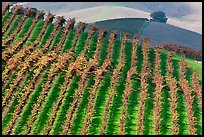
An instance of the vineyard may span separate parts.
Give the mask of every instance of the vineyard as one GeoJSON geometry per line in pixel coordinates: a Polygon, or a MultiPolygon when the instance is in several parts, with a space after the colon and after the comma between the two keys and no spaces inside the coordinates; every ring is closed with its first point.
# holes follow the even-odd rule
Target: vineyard
{"type": "Polygon", "coordinates": [[[94,26],[88,26],[88,31],[84,32],[86,24],[82,22],[76,23],[75,19],[71,18],[67,20],[60,16],[56,16],[52,13],[45,14],[43,11],[35,10],[31,8],[25,8],[19,5],[13,6],[7,3],[2,9],[2,135],[111,135],[115,134],[124,135],[202,135],[202,83],[197,72],[189,68],[189,64],[182,57],[179,61],[172,58],[177,53],[169,52],[163,52],[162,46],[151,47],[150,39],[146,38],[140,39],[139,35],[135,34],[132,39],[127,33],[123,33],[122,40],[116,40],[118,33],[115,29],[109,33],[105,28],[96,29],[94,26]],[[128,40],[133,39],[132,42],[128,40]]]}

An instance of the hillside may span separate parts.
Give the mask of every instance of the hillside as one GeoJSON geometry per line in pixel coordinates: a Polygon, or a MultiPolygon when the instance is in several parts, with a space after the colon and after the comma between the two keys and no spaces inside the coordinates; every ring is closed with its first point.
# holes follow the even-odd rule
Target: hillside
{"type": "Polygon", "coordinates": [[[149,21],[148,19],[144,18],[120,18],[116,19],[113,19],[101,21],[91,24],[92,25],[94,25],[97,29],[104,28],[105,28],[110,32],[117,29],[118,33],[117,39],[122,39],[122,34],[123,32],[127,32],[130,36],[132,39],[134,35],[137,34],[141,35],[146,26],[148,25],[149,21]]]}
{"type": "MultiPolygon", "coordinates": [[[[158,44],[167,43],[174,43],[178,45],[181,45],[200,50],[202,49],[202,35],[199,34],[191,31],[187,30],[171,25],[157,22],[153,22],[146,20],[145,20],[138,18],[115,18],[117,19],[112,19],[100,21],[92,24],[98,28],[99,28],[103,27],[108,29],[110,31],[114,30],[118,30],[119,32],[120,33],[125,32],[129,33],[131,37],[133,37],[135,33],[140,34],[142,38],[143,37],[148,37],[151,39],[151,43],[153,46],[157,46],[158,44]]],[[[118,36],[119,39],[122,36],[118,36]]]]}
{"type": "Polygon", "coordinates": [[[203,49],[202,48],[202,35],[199,34],[194,32],[177,27],[172,25],[160,23],[158,22],[152,22],[148,24],[143,31],[142,36],[143,37],[150,37],[152,41],[152,44],[155,45],[165,43],[174,43],[178,45],[181,45],[193,48],[199,50],[203,49]]]}
{"type": "Polygon", "coordinates": [[[141,15],[143,19],[144,18],[147,18],[151,12],[160,10],[165,12],[168,18],[168,23],[175,26],[196,32],[200,34],[202,34],[202,3],[200,2],[182,2],[184,3],[178,2],[135,2],[57,2],[59,3],[53,2],[23,2],[25,3],[21,3],[26,7],[34,7],[47,12],[50,11],[58,15],[64,14],[67,18],[73,17],[77,17],[77,21],[86,21],[90,22],[91,21],[93,22],[103,20],[105,18],[101,18],[101,14],[99,13],[104,13],[102,17],[106,17],[105,19],[122,18],[120,17],[131,18],[140,18],[141,15]],[[84,20],[84,18],[89,18],[93,20],[84,20]],[[67,17],[64,13],[68,13],[67,17]],[[83,16],[85,11],[85,13],[86,17],[83,16]],[[90,17],[94,15],[94,18],[90,17]],[[97,15],[100,14],[100,16],[97,15]],[[127,12],[128,14],[125,13],[127,12]]]}
{"type": "Polygon", "coordinates": [[[50,14],[45,16],[43,12],[38,12],[34,18],[30,18],[30,11],[26,10],[23,16],[17,14],[20,7],[16,6],[14,12],[2,11],[2,134],[5,135],[74,135],[104,135],[123,134],[176,135],[202,134],[202,78],[200,81],[198,73],[190,68],[186,58],[181,58],[169,52],[164,51],[159,47],[152,47],[149,38],[140,39],[139,35],[134,35],[133,42],[127,42],[130,38],[128,34],[124,33],[122,40],[116,40],[117,31],[107,33],[105,29],[101,29],[96,31],[94,27],[88,26],[88,32],[84,32],[84,28],[85,24],[81,22],[76,25],[74,19],[65,20],[63,17],[57,16],[53,21],[54,15],[50,14]]]}

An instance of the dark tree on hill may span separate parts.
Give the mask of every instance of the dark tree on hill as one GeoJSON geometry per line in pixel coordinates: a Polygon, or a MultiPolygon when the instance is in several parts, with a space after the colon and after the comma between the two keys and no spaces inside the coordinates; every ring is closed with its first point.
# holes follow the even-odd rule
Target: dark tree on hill
{"type": "Polygon", "coordinates": [[[155,11],[157,12],[152,12],[150,15],[152,21],[160,22],[165,23],[166,23],[168,19],[163,11],[155,11]]]}

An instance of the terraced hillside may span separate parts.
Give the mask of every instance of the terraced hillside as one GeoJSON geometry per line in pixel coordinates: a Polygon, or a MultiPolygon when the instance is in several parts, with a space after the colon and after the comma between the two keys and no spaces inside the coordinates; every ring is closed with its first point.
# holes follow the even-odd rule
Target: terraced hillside
{"type": "Polygon", "coordinates": [[[107,135],[116,134],[124,135],[125,134],[159,134],[163,135],[190,134],[202,134],[202,81],[199,81],[197,72],[190,69],[184,58],[179,59],[173,59],[174,54],[169,52],[163,51],[161,47],[152,48],[148,38],[142,39],[142,43],[139,43],[139,35],[135,35],[132,42],[127,42],[130,38],[128,34],[124,33],[121,41],[115,39],[117,35],[117,31],[113,31],[108,36],[106,29],[97,30],[92,26],[88,26],[88,32],[84,32],[85,23],[81,22],[74,28],[75,20],[73,19],[65,20],[63,17],[55,16],[49,12],[46,17],[42,11],[37,11],[34,18],[30,18],[31,9],[24,9],[24,15],[18,15],[19,11],[23,7],[15,6],[13,12],[8,12],[8,8],[4,7],[2,14],[2,112],[2,134],[7,135],[56,135],[60,134],[64,135],[71,134],[94,135],[103,134],[107,135]]]}

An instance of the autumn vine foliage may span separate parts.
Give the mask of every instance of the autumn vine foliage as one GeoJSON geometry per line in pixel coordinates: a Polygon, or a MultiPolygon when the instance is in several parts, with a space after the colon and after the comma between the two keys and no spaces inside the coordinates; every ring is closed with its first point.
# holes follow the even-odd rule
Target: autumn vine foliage
{"type": "MultiPolygon", "coordinates": [[[[63,124],[63,130],[62,134],[70,134],[71,132],[71,127],[73,126],[74,118],[73,120],[72,115],[76,115],[76,113],[78,110],[79,106],[81,103],[82,99],[83,91],[87,85],[88,78],[90,71],[90,69],[95,67],[98,63],[99,60],[95,60],[95,58],[93,60],[91,59],[87,65],[88,67],[84,69],[84,72],[82,72],[81,77],[81,79],[78,84],[79,86],[74,97],[74,100],[71,106],[67,112],[67,116],[66,121],[64,126],[63,124]]],[[[101,32],[99,36],[98,42],[99,46],[96,50],[96,51],[100,51],[97,49],[101,47],[101,41],[104,35],[105,31],[103,30],[101,30],[101,32]]],[[[110,46],[111,47],[106,50],[108,51],[110,51],[112,50],[111,45],[112,43],[111,43],[115,37],[115,32],[112,32],[112,33],[109,40],[110,40],[109,46],[110,46]]],[[[96,74],[102,78],[104,76],[104,72],[100,70],[96,70],[96,74]]],[[[108,66],[107,62],[106,61],[106,66],[108,66]]],[[[98,54],[98,52],[95,52],[95,54],[98,54]]],[[[82,133],[83,134],[84,134],[83,130],[82,133]]],[[[87,123],[86,121],[85,125],[87,123]]],[[[92,92],[94,91],[93,89],[92,92]]],[[[93,56],[95,57],[95,55],[93,56]]],[[[110,56],[109,54],[108,56],[110,56]]],[[[92,73],[94,73],[93,71],[92,73]]],[[[96,80],[95,82],[97,82],[96,80]]]]}
{"type": "Polygon", "coordinates": [[[148,52],[150,48],[150,42],[148,38],[147,38],[143,39],[143,41],[144,43],[142,47],[143,57],[143,67],[141,72],[140,75],[141,78],[140,79],[141,86],[140,91],[141,89],[140,98],[138,114],[138,119],[137,130],[137,134],[139,134],[139,135],[143,134],[143,127],[144,117],[145,101],[147,97],[148,96],[150,96],[147,93],[148,89],[147,78],[148,78],[150,74],[148,58],[148,52]]]}
{"type": "Polygon", "coordinates": [[[71,86],[70,85],[70,84],[72,77],[76,75],[75,71],[76,72],[80,73],[79,70],[75,70],[78,68],[82,68],[84,67],[80,64],[86,63],[86,59],[82,56],[79,56],[81,55],[85,52],[87,52],[88,46],[90,42],[90,40],[95,31],[94,30],[95,28],[94,27],[90,27],[87,40],[86,41],[85,48],[84,50],[78,57],[75,62],[71,63],[67,72],[65,79],[65,83],[60,87],[60,91],[61,91],[57,101],[54,105],[53,108],[53,112],[48,122],[47,121],[48,125],[43,133],[44,134],[50,134],[51,129],[53,124],[56,117],[56,114],[64,97],[65,91],[66,93],[67,85],[71,86]]]}
{"type": "Polygon", "coordinates": [[[184,61],[184,58],[181,58],[180,65],[179,63],[180,67],[180,71],[179,69],[180,75],[180,79],[179,83],[182,91],[183,91],[185,97],[186,105],[187,112],[188,116],[189,124],[189,131],[190,135],[195,135],[196,133],[195,123],[195,119],[192,108],[194,97],[195,96],[191,96],[191,92],[192,90],[187,80],[186,81],[185,71],[188,64],[188,63],[184,61]]]}
{"type": "Polygon", "coordinates": [[[161,74],[160,63],[161,65],[160,53],[161,49],[160,47],[156,47],[155,50],[156,55],[155,56],[155,66],[154,70],[153,83],[156,85],[154,94],[155,98],[154,96],[155,114],[155,123],[154,134],[159,135],[160,127],[160,122],[161,120],[160,115],[162,107],[162,104],[161,99],[163,84],[162,86],[163,80],[163,76],[161,74]]]}
{"type": "Polygon", "coordinates": [[[171,104],[170,104],[172,116],[172,134],[174,135],[178,135],[179,131],[178,133],[179,130],[178,125],[178,113],[176,107],[177,109],[177,104],[178,104],[177,102],[178,98],[177,93],[178,89],[177,86],[177,82],[175,78],[170,78],[170,79],[168,83],[168,84],[170,91],[170,99],[169,99],[171,104]]]}
{"type": "Polygon", "coordinates": [[[188,57],[192,57],[198,59],[198,60],[202,60],[202,52],[201,50],[197,50],[193,48],[188,47],[174,44],[173,43],[169,43],[167,44],[163,44],[163,48],[166,50],[175,52],[179,54],[182,54],[188,57]]]}
{"type": "Polygon", "coordinates": [[[48,65],[54,60],[57,58],[57,54],[56,53],[52,53],[50,54],[49,54],[45,56],[44,56],[39,60],[37,64],[35,64],[36,68],[34,72],[34,78],[31,80],[30,80],[28,84],[24,86],[23,92],[21,96],[22,97],[18,106],[15,110],[14,113],[11,123],[6,130],[6,134],[10,134],[11,130],[13,133],[13,130],[12,130],[16,123],[16,121],[22,111],[22,109],[24,105],[25,104],[26,104],[27,99],[31,93],[32,92],[30,91],[35,89],[35,83],[39,78],[40,75],[47,65],[48,65]]]}
{"type": "Polygon", "coordinates": [[[39,51],[41,50],[34,49],[34,47],[38,45],[40,40],[42,37],[48,24],[48,23],[52,22],[52,21],[54,17],[51,13],[48,13],[48,15],[46,19],[45,23],[42,29],[39,34],[37,39],[27,47],[22,49],[21,51],[16,54],[13,55],[12,58],[9,59],[5,68],[4,72],[2,74],[2,78],[3,76],[2,81],[2,85],[3,87],[5,83],[7,83],[10,77],[13,73],[12,72],[18,65],[19,64],[23,62],[23,60],[25,60],[33,57],[32,56],[33,54],[38,54],[39,56],[39,58],[41,54],[38,53],[43,53],[39,51]]]}
{"type": "Polygon", "coordinates": [[[174,78],[172,74],[174,69],[173,70],[172,61],[172,56],[175,54],[171,52],[168,52],[168,60],[167,58],[168,63],[166,71],[167,71],[167,76],[166,78],[167,84],[170,90],[170,98],[169,98],[171,110],[172,117],[171,121],[172,119],[172,134],[174,135],[178,135],[179,131],[178,122],[178,114],[177,110],[178,102],[178,98],[177,93],[179,89],[177,83],[178,83],[175,78],[174,78]]]}
{"type": "Polygon", "coordinates": [[[202,80],[199,76],[199,71],[193,70],[188,63],[190,59],[186,56],[186,61],[176,54],[194,55],[200,58],[200,53],[184,47],[173,45],[151,47],[150,38],[142,38],[136,33],[132,39],[128,33],[123,33],[122,41],[117,39],[117,30],[109,32],[104,28],[98,28],[92,25],[78,21],[73,18],[66,19],[62,16],[57,16],[49,11],[48,13],[30,7],[24,8],[22,5],[7,3],[2,8],[2,115],[2,135],[52,135],[56,134],[67,135],[77,134],[86,135],[103,135],[116,133],[121,135],[134,134],[142,135],[151,133],[155,135],[168,134],[176,135],[183,134],[197,135],[202,134],[202,124],[201,120],[202,110],[202,80]],[[165,51],[169,49],[174,51],[165,51]]]}
{"type": "Polygon", "coordinates": [[[131,82],[132,82],[132,78],[134,74],[137,74],[136,70],[137,66],[136,67],[137,55],[136,55],[139,39],[139,35],[136,34],[134,37],[133,41],[132,50],[132,62],[130,70],[127,72],[127,76],[126,80],[125,89],[123,94],[122,111],[122,115],[120,121],[120,135],[125,135],[125,129],[124,127],[126,119],[126,111],[128,100],[130,94],[133,89],[132,88],[133,86],[131,82]]]}
{"type": "MultiPolygon", "coordinates": [[[[12,47],[7,48],[3,53],[2,58],[3,56],[3,61],[8,61],[6,60],[10,59],[11,56],[9,56],[15,53],[21,48],[22,48],[23,44],[26,42],[30,35],[33,30],[33,28],[34,28],[36,24],[39,19],[42,19],[42,17],[44,14],[44,13],[39,11],[37,15],[36,16],[36,17],[33,21],[32,25],[30,26],[28,31],[26,32],[25,36],[21,39],[19,40],[21,41],[16,41],[18,42],[12,45],[10,46],[12,47]]],[[[12,40],[14,37],[11,38],[11,39],[12,40]]]]}

